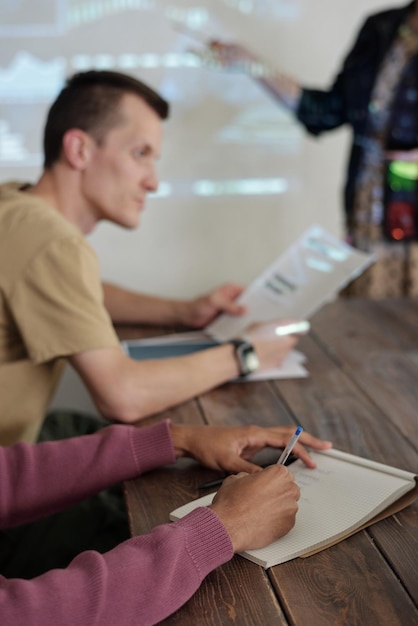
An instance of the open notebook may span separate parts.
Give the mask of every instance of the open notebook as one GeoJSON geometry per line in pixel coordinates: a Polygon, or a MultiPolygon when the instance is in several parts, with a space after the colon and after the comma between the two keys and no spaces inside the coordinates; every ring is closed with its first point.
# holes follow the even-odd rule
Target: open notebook
{"type": "MultiPolygon", "coordinates": [[[[266,568],[303,556],[309,556],[338,542],[365,527],[396,512],[411,503],[418,494],[416,476],[408,472],[333,449],[321,452],[310,452],[318,467],[313,470],[308,468],[299,460],[292,464],[291,468],[301,492],[295,526],[288,534],[264,548],[243,552],[242,556],[266,568]]],[[[179,519],[197,507],[210,505],[215,494],[212,493],[189,503],[177,509],[170,514],[170,520],[179,519]]]]}

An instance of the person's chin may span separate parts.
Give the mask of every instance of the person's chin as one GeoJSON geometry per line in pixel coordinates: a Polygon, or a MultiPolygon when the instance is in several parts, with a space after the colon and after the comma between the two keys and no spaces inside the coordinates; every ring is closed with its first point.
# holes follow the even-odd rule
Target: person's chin
{"type": "Polygon", "coordinates": [[[139,204],[135,204],[132,208],[132,206],[127,207],[124,212],[119,211],[117,215],[117,223],[122,227],[128,229],[136,229],[140,225],[142,213],[144,209],[142,203],[140,207],[139,204]]]}
{"type": "Polygon", "coordinates": [[[140,215],[136,215],[138,216],[133,217],[125,223],[125,228],[130,229],[135,229],[139,227],[140,223],[140,215]]]}
{"type": "Polygon", "coordinates": [[[140,216],[141,215],[137,214],[136,215],[132,215],[120,217],[115,220],[111,220],[119,226],[126,229],[131,230],[135,229],[139,226],[140,222],[140,216]]]}
{"type": "Polygon", "coordinates": [[[128,213],[127,212],[126,219],[126,227],[131,229],[135,229],[136,228],[140,225],[143,208],[142,206],[138,208],[138,205],[135,210],[128,213]]]}

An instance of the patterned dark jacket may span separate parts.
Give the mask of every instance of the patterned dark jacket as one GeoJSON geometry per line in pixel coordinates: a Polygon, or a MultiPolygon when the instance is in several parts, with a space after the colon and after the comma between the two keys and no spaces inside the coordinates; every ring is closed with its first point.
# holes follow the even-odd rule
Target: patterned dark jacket
{"type": "MultiPolygon", "coordinates": [[[[368,135],[368,111],[371,94],[378,71],[385,54],[396,36],[399,27],[405,20],[408,13],[415,6],[414,2],[402,8],[387,10],[368,17],[359,32],[356,40],[332,86],[328,91],[309,89],[303,89],[297,113],[298,120],[314,135],[348,124],[353,128],[353,141],[350,154],[344,196],[344,203],[348,223],[353,206],[356,180],[361,163],[364,146],[368,135]]],[[[387,148],[410,149],[418,146],[418,53],[409,62],[404,71],[394,98],[387,134],[387,148]]]]}

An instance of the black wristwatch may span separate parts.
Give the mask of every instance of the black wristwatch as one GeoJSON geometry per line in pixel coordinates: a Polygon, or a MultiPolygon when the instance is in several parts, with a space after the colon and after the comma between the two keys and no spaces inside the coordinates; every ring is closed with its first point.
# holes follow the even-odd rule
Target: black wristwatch
{"type": "Polygon", "coordinates": [[[234,339],[229,341],[235,348],[235,355],[239,365],[241,377],[252,373],[258,369],[260,364],[258,357],[254,348],[251,344],[243,339],[234,339]]]}

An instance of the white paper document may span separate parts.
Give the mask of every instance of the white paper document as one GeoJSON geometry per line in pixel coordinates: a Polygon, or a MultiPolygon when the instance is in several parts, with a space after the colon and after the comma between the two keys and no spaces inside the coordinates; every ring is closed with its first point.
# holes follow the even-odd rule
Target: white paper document
{"type": "Polygon", "coordinates": [[[224,341],[241,335],[251,323],[279,318],[307,320],[324,304],[333,298],[337,292],[366,269],[374,260],[373,255],[362,252],[339,240],[319,226],[315,225],[307,230],[254,281],[236,301],[248,308],[246,315],[237,317],[223,314],[205,328],[205,332],[219,341],[224,341]]]}

